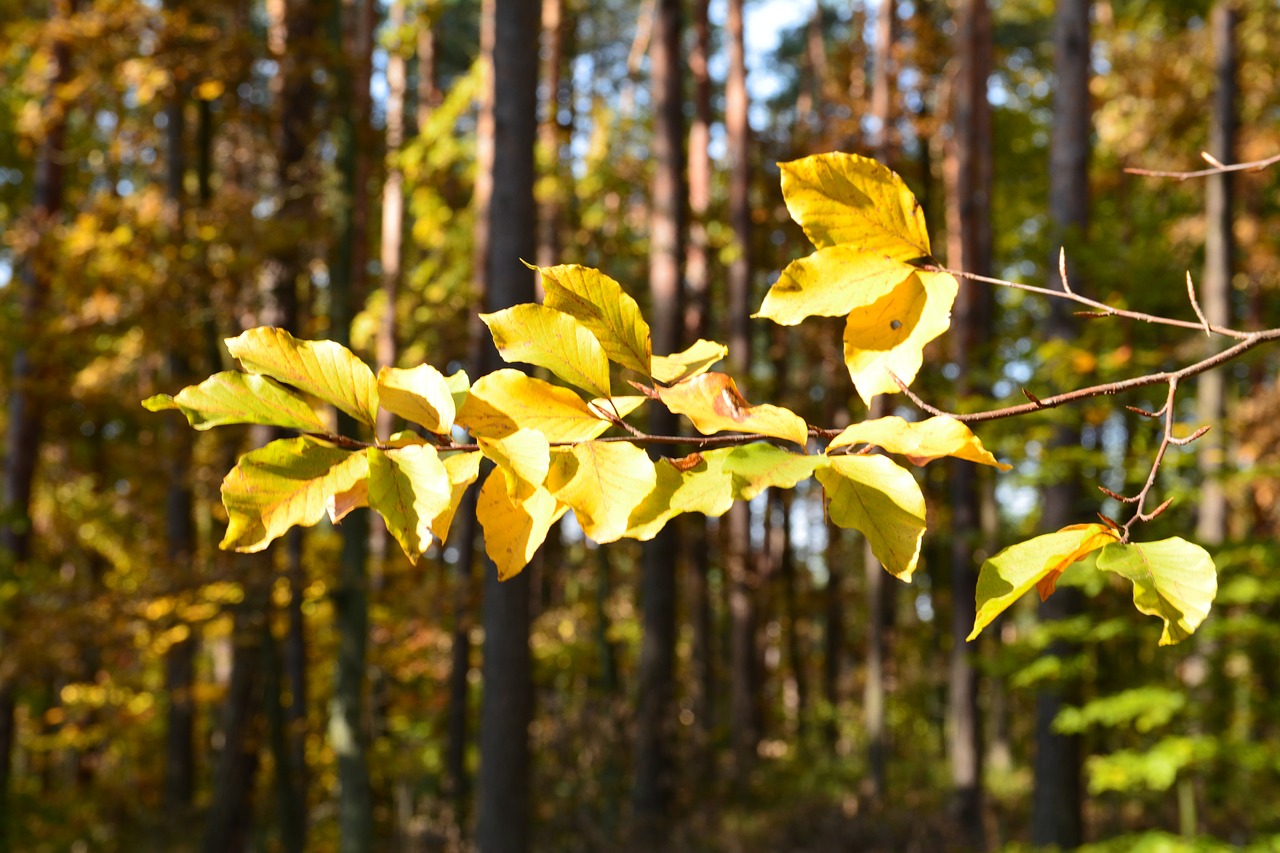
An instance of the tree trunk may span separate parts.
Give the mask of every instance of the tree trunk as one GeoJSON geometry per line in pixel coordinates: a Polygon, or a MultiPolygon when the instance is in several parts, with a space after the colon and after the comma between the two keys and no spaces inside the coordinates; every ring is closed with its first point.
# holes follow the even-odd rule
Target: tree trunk
{"type": "MultiPolygon", "coordinates": [[[[1055,17],[1055,68],[1057,80],[1050,154],[1050,216],[1055,246],[1082,239],[1088,223],[1088,170],[1090,155],[1091,112],[1088,89],[1090,53],[1090,0],[1058,0],[1055,17]]],[[[1064,704],[1071,704],[1079,684],[1044,689],[1037,697],[1032,838],[1034,844],[1055,844],[1067,850],[1080,844],[1083,837],[1082,814],[1081,737],[1056,733],[1051,725],[1064,704]]],[[[1049,532],[1073,522],[1080,494],[1077,477],[1070,471],[1061,474],[1061,481],[1044,488],[1041,528],[1049,532]]],[[[1041,604],[1040,617],[1047,621],[1068,618],[1083,611],[1083,598],[1077,589],[1062,589],[1041,604]]],[[[1074,325],[1069,303],[1053,299],[1047,329],[1050,339],[1070,338],[1074,325]]],[[[1078,430],[1060,426],[1050,444],[1050,453],[1079,445],[1078,430]]],[[[1074,290],[1080,291],[1082,282],[1068,250],[1068,274],[1074,290]]],[[[1053,643],[1045,653],[1064,656],[1072,651],[1065,643],[1053,643]]],[[[1047,269],[1057,268],[1056,251],[1047,269]]]]}
{"type": "Polygon", "coordinates": [[[542,14],[543,62],[542,85],[546,93],[545,113],[539,125],[539,144],[549,182],[549,189],[540,206],[538,228],[537,263],[542,266],[551,266],[559,263],[561,215],[561,147],[562,137],[559,121],[564,36],[564,17],[563,0],[542,0],[542,14]]]}
{"type": "MultiPolygon", "coordinates": [[[[990,197],[992,186],[992,131],[987,89],[991,60],[991,19],[985,0],[965,0],[956,7],[955,55],[950,83],[949,121],[951,128],[944,155],[947,207],[947,263],[953,268],[980,275],[990,275],[992,244],[990,197]]],[[[974,625],[976,589],[975,546],[982,541],[980,475],[976,464],[953,459],[950,468],[952,622],[947,726],[953,796],[952,809],[966,845],[979,850],[985,846],[982,812],[982,727],[978,699],[978,676],[966,638],[974,625]]],[[[957,370],[955,385],[958,398],[975,392],[970,373],[991,334],[991,289],[963,280],[953,311],[951,356],[957,370]]]]}
{"type": "MultiPolygon", "coordinates": [[[[491,92],[493,121],[492,198],[488,210],[489,234],[502,234],[504,239],[488,241],[484,307],[490,312],[534,300],[534,280],[520,259],[533,257],[536,217],[533,193],[537,115],[538,5],[527,0],[486,0],[484,14],[492,15],[491,92]]],[[[478,798],[477,845],[481,853],[518,853],[529,848],[530,811],[529,802],[530,762],[528,731],[532,716],[529,571],[500,584],[494,566],[485,567],[483,694],[480,737],[481,761],[478,798]]],[[[491,351],[486,361],[495,365],[497,356],[491,351]]]]}
{"type": "Polygon", "coordinates": [[[688,154],[689,235],[685,268],[684,340],[692,342],[706,336],[708,326],[710,270],[710,261],[707,222],[711,196],[711,161],[709,152],[710,132],[712,121],[712,90],[708,64],[710,48],[709,0],[694,0],[694,38],[688,66],[693,80],[693,116],[689,131],[688,154]]]}
{"type": "MultiPolygon", "coordinates": [[[[668,836],[673,776],[670,743],[673,730],[674,701],[676,564],[680,550],[677,525],[670,524],[642,547],[641,598],[643,635],[638,674],[635,771],[632,794],[638,843],[648,849],[662,849],[668,836]]],[[[681,273],[684,251],[686,189],[684,180],[681,34],[682,24],[679,0],[656,0],[650,46],[652,103],[654,112],[653,159],[655,163],[652,188],[649,283],[651,299],[651,327],[654,353],[666,354],[679,350],[682,321],[681,302],[681,273]]],[[[678,427],[676,416],[658,406],[651,411],[649,430],[655,434],[674,434],[678,427]]]]}

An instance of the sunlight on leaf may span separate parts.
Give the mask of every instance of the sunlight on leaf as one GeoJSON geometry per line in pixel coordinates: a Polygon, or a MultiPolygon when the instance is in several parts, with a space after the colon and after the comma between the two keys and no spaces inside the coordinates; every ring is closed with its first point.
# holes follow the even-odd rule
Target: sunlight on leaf
{"type": "Polygon", "coordinates": [[[667,388],[658,387],[657,393],[662,402],[674,413],[686,415],[702,435],[709,435],[727,431],[754,433],[785,439],[803,447],[807,443],[808,427],[800,417],[787,409],[767,404],[752,406],[742,396],[732,378],[723,373],[710,373],[694,377],[667,388]]]}
{"type": "Polygon", "coordinates": [[[561,265],[550,267],[531,267],[541,273],[546,305],[577,319],[596,337],[609,359],[629,369],[649,375],[651,354],[650,329],[643,319],[638,304],[617,282],[597,270],[576,265],[561,265]]]}
{"type": "Polygon", "coordinates": [[[475,435],[496,438],[505,438],[523,427],[538,430],[551,442],[584,441],[597,437],[610,427],[610,423],[593,413],[585,402],[574,392],[528,376],[515,369],[502,369],[477,379],[455,420],[475,435]]]}
{"type": "Polygon", "coordinates": [[[916,270],[900,261],[850,245],[835,245],[790,263],[768,291],[756,317],[766,318],[782,325],[796,325],[809,316],[846,316],[856,308],[872,304],[892,291],[916,270]]]}
{"type": "Polygon", "coordinates": [[[725,454],[724,469],[733,475],[735,498],[750,501],[767,488],[793,488],[800,482],[810,477],[818,467],[826,463],[825,456],[798,454],[764,442],[757,442],[748,445],[716,451],[725,454]]]}
{"type": "Polygon", "coordinates": [[[1067,567],[1091,553],[1117,541],[1117,535],[1103,524],[1078,524],[1010,546],[984,562],[979,573],[976,598],[977,611],[974,626],[966,640],[971,641],[1002,612],[1033,587],[1038,587],[1042,600],[1052,594],[1057,579],[1067,567]]]}
{"type": "Polygon", "coordinates": [[[610,386],[608,361],[603,348],[588,328],[571,316],[543,305],[522,304],[491,314],[481,314],[480,318],[489,327],[494,343],[503,359],[508,362],[522,362],[546,368],[565,382],[601,397],[610,396],[610,386]]]}
{"type": "Polygon", "coordinates": [[[642,540],[652,539],[672,517],[685,513],[699,513],[711,517],[723,515],[734,503],[734,477],[724,468],[728,455],[725,448],[690,455],[679,459],[661,458],[655,465],[656,483],[653,489],[633,511],[628,521],[627,537],[642,540]]]}
{"type": "Polygon", "coordinates": [[[558,500],[572,507],[583,531],[595,541],[602,544],[621,538],[627,531],[629,518],[636,507],[650,494],[656,483],[655,466],[643,449],[626,442],[587,442],[568,449],[557,450],[552,456],[551,469],[547,477],[547,487],[558,500]]]}
{"type": "Polygon", "coordinates": [[[384,518],[388,530],[414,564],[431,542],[431,523],[450,503],[452,490],[449,476],[435,449],[428,445],[414,445],[402,448],[384,450],[369,448],[369,478],[368,495],[369,505],[384,518]]]}
{"type": "Polygon", "coordinates": [[[413,423],[419,424],[432,433],[443,435],[449,434],[456,414],[453,393],[445,377],[432,366],[424,364],[411,369],[381,368],[377,378],[381,406],[388,411],[413,423]]]}
{"type": "Polygon", "coordinates": [[[545,481],[550,463],[550,449],[546,437],[536,430],[522,429],[503,438],[479,437],[478,442],[482,453],[494,462],[507,478],[507,492],[517,500],[523,500],[545,481]]]}
{"type": "Polygon", "coordinates": [[[925,501],[919,486],[912,474],[884,456],[832,456],[815,474],[826,492],[829,517],[837,526],[859,530],[865,536],[876,558],[888,572],[904,581],[909,581],[917,565],[925,524],[925,501]]]}
{"type": "Polygon", "coordinates": [[[477,518],[484,531],[484,541],[486,552],[497,568],[499,580],[507,580],[518,575],[533,557],[555,522],[566,511],[546,489],[539,487],[525,499],[519,501],[513,500],[507,491],[507,479],[496,468],[485,480],[477,500],[477,518]]]}
{"type": "Polygon", "coordinates": [[[871,444],[892,453],[903,455],[915,465],[923,465],[936,459],[949,456],[999,468],[1008,471],[1012,466],[998,462],[983,446],[981,442],[964,423],[951,417],[940,416],[917,422],[908,422],[898,416],[889,416],[851,425],[830,442],[829,449],[859,444],[871,444]]]}
{"type": "Polygon", "coordinates": [[[197,385],[185,387],[176,396],[156,395],[145,400],[141,405],[153,412],[171,409],[181,411],[194,429],[205,430],[215,426],[245,423],[268,425],[311,432],[325,432],[329,429],[306,401],[274,380],[264,376],[231,371],[215,373],[197,385]]]}
{"type": "Polygon", "coordinates": [[[1173,645],[1189,637],[1206,618],[1217,591],[1217,573],[1211,557],[1203,548],[1180,538],[1174,537],[1154,542],[1121,544],[1109,544],[1098,554],[1097,565],[1098,570],[1115,573],[1131,581],[1134,587],[1133,596],[1135,606],[1140,612],[1160,618],[1164,624],[1159,645],[1173,645]]]}
{"type": "Polygon", "coordinates": [[[470,452],[452,453],[442,456],[442,462],[448,475],[451,488],[451,494],[448,505],[435,518],[431,524],[432,533],[442,542],[446,541],[455,514],[460,506],[467,487],[477,479],[482,455],[478,450],[470,452]]]}
{"type": "Polygon", "coordinates": [[[703,339],[699,340],[681,352],[666,356],[656,355],[652,357],[650,373],[653,379],[666,384],[673,384],[688,378],[703,374],[727,355],[727,347],[722,344],[703,339]]]}

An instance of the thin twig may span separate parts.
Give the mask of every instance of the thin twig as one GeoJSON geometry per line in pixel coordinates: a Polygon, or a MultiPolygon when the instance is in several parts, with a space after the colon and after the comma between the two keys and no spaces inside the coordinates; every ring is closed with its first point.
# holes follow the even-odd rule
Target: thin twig
{"type": "Polygon", "coordinates": [[[1260,171],[1280,162],[1280,153],[1265,159],[1243,163],[1223,165],[1204,170],[1180,172],[1176,171],[1168,171],[1150,170],[1135,168],[1125,168],[1126,173],[1149,177],[1165,177],[1180,180],[1211,176],[1227,172],[1246,171],[1260,171]]]}
{"type": "Polygon", "coordinates": [[[1187,292],[1192,306],[1197,316],[1202,322],[1205,333],[1207,337],[1211,337],[1212,334],[1209,322],[1203,313],[1198,303],[1195,290],[1189,269],[1186,274],[1187,292]]]}
{"type": "Polygon", "coordinates": [[[1064,293],[1074,295],[1069,283],[1068,278],[1065,251],[1065,247],[1060,247],[1059,264],[1059,273],[1064,293]]]}

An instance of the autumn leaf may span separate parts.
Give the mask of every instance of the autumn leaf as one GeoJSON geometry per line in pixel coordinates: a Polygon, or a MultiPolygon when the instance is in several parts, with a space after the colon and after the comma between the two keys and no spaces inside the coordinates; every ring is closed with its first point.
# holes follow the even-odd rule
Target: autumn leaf
{"type": "Polygon", "coordinates": [[[767,488],[792,488],[812,475],[816,469],[825,463],[824,456],[798,454],[761,441],[743,446],[713,452],[725,453],[724,467],[733,477],[735,498],[750,501],[767,488]]]}
{"type": "Polygon", "coordinates": [[[648,540],[654,537],[672,517],[685,513],[699,513],[711,517],[723,515],[734,503],[734,476],[724,467],[728,457],[727,448],[694,454],[678,459],[661,458],[655,465],[656,482],[652,490],[632,511],[625,536],[641,540],[648,540]]]}
{"type": "Polygon", "coordinates": [[[408,447],[388,449],[369,448],[368,503],[384,518],[388,530],[400,545],[413,564],[431,543],[431,523],[450,504],[452,493],[450,478],[434,447],[427,445],[413,445],[408,447]]]}
{"type": "Polygon", "coordinates": [[[546,537],[551,527],[566,509],[544,488],[539,487],[523,500],[514,500],[507,491],[507,478],[495,469],[486,479],[478,496],[476,514],[483,529],[486,552],[497,568],[499,580],[507,580],[519,574],[532,558],[546,537]]]}
{"type": "Polygon", "coordinates": [[[657,355],[652,356],[650,374],[653,379],[666,384],[673,384],[704,373],[728,354],[727,346],[704,339],[700,339],[682,352],[666,356],[657,355]]]}
{"type": "Polygon", "coordinates": [[[628,520],[634,510],[654,488],[656,481],[655,465],[641,448],[627,442],[585,442],[568,449],[557,450],[552,456],[551,467],[546,480],[547,487],[558,500],[572,507],[583,531],[598,543],[607,543],[620,538],[628,531],[628,520]]]}
{"type": "Polygon", "coordinates": [[[244,455],[224,479],[221,494],[230,521],[220,548],[245,552],[258,552],[295,525],[310,526],[319,522],[334,503],[336,496],[350,492],[369,472],[368,459],[363,451],[335,447],[306,436],[277,440],[244,455]]]}
{"type": "Polygon", "coordinates": [[[691,378],[669,387],[659,387],[656,392],[661,401],[674,413],[685,415],[703,435],[709,435],[725,431],[732,431],[765,435],[791,441],[803,447],[808,440],[808,427],[802,419],[787,409],[766,404],[751,406],[739,392],[733,379],[726,374],[708,373],[691,378]]]}
{"type": "Polygon", "coordinates": [[[610,427],[610,423],[592,411],[584,401],[574,392],[528,376],[515,369],[502,369],[491,373],[477,380],[457,414],[456,421],[475,435],[501,439],[522,428],[534,429],[542,432],[550,442],[572,442],[589,440],[598,436],[610,427]]]}
{"type": "Polygon", "coordinates": [[[483,455],[477,451],[448,454],[440,458],[448,475],[451,489],[451,493],[448,505],[433,520],[431,524],[432,533],[442,542],[447,540],[452,521],[462,501],[466,488],[478,478],[480,462],[483,455]]]}
{"type": "Polygon", "coordinates": [[[1180,538],[1175,537],[1155,542],[1121,544],[1116,542],[1107,545],[1099,552],[1096,563],[1098,569],[1120,575],[1133,583],[1134,605],[1140,612],[1160,618],[1164,624],[1159,645],[1173,645],[1189,637],[1206,617],[1217,591],[1217,574],[1211,557],[1203,548],[1180,538]]]}
{"type": "Polygon", "coordinates": [[[520,429],[508,436],[501,438],[479,437],[478,442],[482,453],[494,462],[507,478],[507,491],[515,500],[523,500],[546,480],[550,463],[550,451],[547,439],[541,432],[529,429],[520,429]]]}
{"type": "Polygon", "coordinates": [[[890,292],[873,303],[854,309],[847,318],[844,339],[845,361],[859,395],[867,405],[877,395],[900,391],[894,375],[910,386],[922,364],[924,346],[946,331],[950,324],[950,311],[958,291],[958,284],[950,274],[916,271],[890,292]]]}
{"type": "Polygon", "coordinates": [[[544,367],[566,382],[602,397],[610,396],[610,386],[608,361],[603,348],[588,328],[573,317],[544,305],[522,304],[491,314],[481,314],[480,318],[488,326],[499,353],[507,362],[521,362],[544,367]]]}
{"type": "Polygon", "coordinates": [[[914,272],[914,268],[896,259],[851,245],[834,245],[790,263],[769,290],[756,317],[766,318],[782,325],[796,325],[809,316],[846,316],[856,308],[873,304],[891,292],[914,272]]]}
{"type": "Polygon", "coordinates": [[[410,369],[383,367],[377,377],[381,406],[391,413],[424,427],[433,434],[447,435],[451,430],[456,412],[453,393],[446,378],[432,366],[424,364],[410,369]]]}
{"type": "Polygon", "coordinates": [[[287,331],[273,327],[257,327],[225,341],[230,354],[239,360],[246,371],[267,376],[319,398],[371,427],[375,425],[379,399],[377,383],[370,368],[346,348],[333,341],[309,341],[296,339],[287,331]]]}
{"type": "Polygon", "coordinates": [[[949,456],[1006,470],[1013,466],[1000,463],[983,446],[981,442],[963,422],[947,416],[939,416],[916,422],[908,422],[898,416],[890,416],[851,425],[830,442],[829,449],[860,444],[871,444],[892,453],[904,455],[915,465],[923,465],[936,459],[949,456]]]}
{"type": "Polygon", "coordinates": [[[597,270],[577,265],[561,265],[550,267],[530,267],[541,272],[545,305],[576,318],[595,336],[609,359],[629,369],[648,375],[650,369],[651,347],[650,329],[642,317],[638,304],[617,282],[597,270]]]}
{"type": "Polygon", "coordinates": [[[816,475],[827,495],[829,518],[840,527],[857,529],[865,536],[876,558],[888,572],[905,581],[909,581],[917,565],[925,524],[925,502],[919,486],[911,473],[883,455],[867,456],[840,456],[828,458],[825,466],[818,469],[816,475]]]}
{"type": "Polygon", "coordinates": [[[844,244],[900,261],[920,259],[930,256],[930,246],[923,211],[913,195],[899,176],[873,159],[854,154],[826,153],[780,164],[783,195],[790,214],[818,249],[844,244]]]}
{"type": "Polygon", "coordinates": [[[197,385],[185,387],[174,396],[161,394],[145,399],[141,405],[153,412],[171,409],[181,411],[196,430],[204,430],[221,425],[247,423],[273,426],[311,432],[326,432],[328,428],[306,401],[269,377],[235,371],[227,371],[214,374],[197,385]]]}
{"type": "Polygon", "coordinates": [[[1042,600],[1052,594],[1058,578],[1067,567],[1091,553],[1117,541],[1117,535],[1103,524],[1076,524],[1008,547],[984,562],[979,573],[976,599],[977,611],[974,626],[967,639],[971,641],[1002,612],[1034,586],[1039,590],[1042,600]]]}

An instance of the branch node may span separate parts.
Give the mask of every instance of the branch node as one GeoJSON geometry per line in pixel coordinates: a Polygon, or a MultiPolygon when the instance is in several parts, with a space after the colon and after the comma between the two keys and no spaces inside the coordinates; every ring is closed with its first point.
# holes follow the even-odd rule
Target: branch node
{"type": "Polygon", "coordinates": [[[1021,390],[1024,395],[1029,401],[1038,406],[1044,406],[1043,402],[1027,388],[1023,387],[1021,390]]]}

